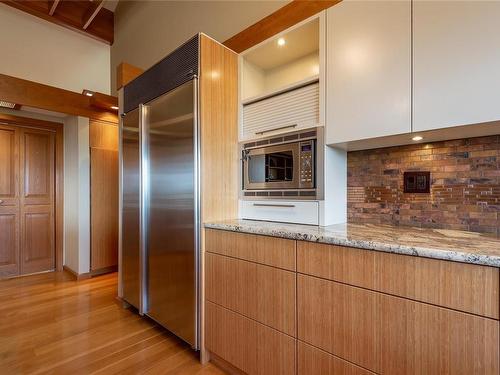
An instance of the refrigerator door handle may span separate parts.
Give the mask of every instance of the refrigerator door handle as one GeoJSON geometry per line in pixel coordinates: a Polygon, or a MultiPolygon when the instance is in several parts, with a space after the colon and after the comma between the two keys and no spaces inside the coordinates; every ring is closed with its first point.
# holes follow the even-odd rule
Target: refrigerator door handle
{"type": "Polygon", "coordinates": [[[139,314],[144,316],[148,311],[148,257],[148,234],[149,212],[149,168],[148,111],[148,107],[140,103],[139,108],[139,144],[140,162],[139,166],[140,186],[139,213],[140,226],[139,233],[139,277],[140,299],[139,314]]]}

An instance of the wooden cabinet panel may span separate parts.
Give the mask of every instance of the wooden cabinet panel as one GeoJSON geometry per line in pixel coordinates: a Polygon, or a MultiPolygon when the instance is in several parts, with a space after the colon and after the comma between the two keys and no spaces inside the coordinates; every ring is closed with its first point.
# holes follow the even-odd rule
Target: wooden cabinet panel
{"type": "Polygon", "coordinates": [[[411,132],[411,1],[403,1],[343,1],[327,10],[327,48],[326,143],[330,144],[411,132]]]}
{"type": "Polygon", "coordinates": [[[92,120],[94,121],[90,121],[89,136],[89,144],[91,148],[100,148],[110,150],[118,151],[118,128],[117,124],[115,124],[92,120]]]}
{"type": "Polygon", "coordinates": [[[357,286],[450,308],[498,319],[499,315],[499,289],[500,285],[499,272],[497,268],[432,259],[351,248],[300,241],[297,244],[297,268],[299,272],[357,286]]]}
{"type": "Polygon", "coordinates": [[[55,148],[55,135],[51,132],[32,130],[22,130],[22,136],[21,159],[24,165],[23,184],[23,196],[24,204],[31,205],[48,205],[53,204],[54,198],[54,180],[55,148]]]}
{"type": "Polygon", "coordinates": [[[206,229],[206,240],[205,247],[206,251],[228,256],[295,271],[296,254],[295,241],[285,239],[233,232],[220,230],[206,229]]]}
{"type": "Polygon", "coordinates": [[[92,148],[90,153],[91,159],[91,221],[92,225],[91,234],[91,270],[94,271],[111,267],[117,266],[118,262],[118,153],[113,150],[109,150],[92,148]]]}
{"type": "Polygon", "coordinates": [[[343,360],[328,353],[298,340],[298,352],[297,356],[298,360],[298,364],[297,375],[303,375],[369,375],[374,373],[343,360]]]}
{"type": "Polygon", "coordinates": [[[19,271],[19,216],[17,207],[0,207],[0,277],[6,277],[18,275],[19,271]]]}
{"type": "Polygon", "coordinates": [[[298,338],[344,359],[381,374],[499,374],[499,321],[489,319],[346,285],[303,275],[298,275],[298,338]]]}
{"type": "Polygon", "coordinates": [[[257,374],[290,375],[296,373],[295,364],[296,340],[293,338],[210,302],[206,302],[206,328],[205,345],[208,350],[250,375],[257,374]]]}
{"type": "MultiPolygon", "coordinates": [[[[421,131],[500,120],[500,109],[497,98],[500,85],[500,48],[500,1],[413,1],[413,131],[421,131]]],[[[450,132],[451,136],[459,135],[450,132]]]]}
{"type": "Polygon", "coordinates": [[[18,176],[19,160],[18,137],[15,129],[5,127],[0,124],[0,199],[2,202],[0,206],[17,205],[18,191],[18,176]]]}
{"type": "Polygon", "coordinates": [[[250,262],[213,254],[206,253],[206,299],[210,301],[246,316],[292,336],[296,336],[296,305],[295,301],[296,295],[296,273],[250,262]]]}
{"type": "Polygon", "coordinates": [[[23,210],[23,215],[21,225],[22,229],[21,246],[21,273],[26,274],[55,269],[55,248],[53,206],[25,206],[23,210]]]}

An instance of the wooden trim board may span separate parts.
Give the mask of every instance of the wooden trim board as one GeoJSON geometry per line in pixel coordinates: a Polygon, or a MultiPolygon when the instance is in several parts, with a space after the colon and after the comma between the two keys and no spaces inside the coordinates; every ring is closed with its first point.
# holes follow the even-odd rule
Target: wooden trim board
{"type": "MultiPolygon", "coordinates": [[[[99,94],[99,98],[98,102],[89,97],[79,93],[10,76],[2,74],[0,74],[0,99],[8,102],[47,110],[72,115],[80,116],[116,123],[118,123],[118,117],[115,112],[104,110],[96,105],[103,101],[103,96],[110,97],[104,94],[99,94]]],[[[111,103],[115,100],[108,99],[111,103]]]]}
{"type": "Polygon", "coordinates": [[[304,20],[340,2],[342,0],[323,0],[319,1],[305,0],[294,0],[263,19],[252,25],[225,41],[223,44],[234,51],[240,53],[254,46],[304,20]]]}

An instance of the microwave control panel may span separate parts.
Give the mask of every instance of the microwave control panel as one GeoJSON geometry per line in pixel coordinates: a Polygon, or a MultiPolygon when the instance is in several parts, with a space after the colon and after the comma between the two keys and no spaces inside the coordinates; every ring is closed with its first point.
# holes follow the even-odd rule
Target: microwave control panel
{"type": "Polygon", "coordinates": [[[312,140],[300,142],[300,188],[314,188],[315,186],[314,166],[315,162],[314,157],[315,156],[314,149],[314,141],[312,140]]]}

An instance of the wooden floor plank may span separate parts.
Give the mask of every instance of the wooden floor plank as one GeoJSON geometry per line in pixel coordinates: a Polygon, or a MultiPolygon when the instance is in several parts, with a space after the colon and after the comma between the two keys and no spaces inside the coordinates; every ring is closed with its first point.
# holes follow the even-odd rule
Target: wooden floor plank
{"type": "Polygon", "coordinates": [[[0,374],[112,374],[219,375],[225,373],[211,364],[202,367],[197,356],[187,345],[149,319],[139,316],[136,312],[123,308],[117,298],[117,275],[113,274],[77,281],[65,272],[54,272],[0,281],[0,368],[0,374]]]}

